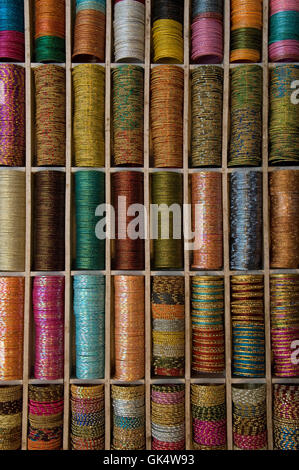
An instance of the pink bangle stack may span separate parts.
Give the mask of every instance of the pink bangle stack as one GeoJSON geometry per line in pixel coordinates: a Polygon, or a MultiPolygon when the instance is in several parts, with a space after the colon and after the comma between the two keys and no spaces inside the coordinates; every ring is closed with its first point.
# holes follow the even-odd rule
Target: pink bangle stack
{"type": "Polygon", "coordinates": [[[270,17],[269,22],[270,26],[269,45],[269,58],[271,62],[294,62],[299,61],[299,4],[298,0],[270,0],[270,17]]]}
{"type": "Polygon", "coordinates": [[[222,10],[223,6],[221,1],[215,2],[214,0],[210,1],[199,0],[193,1],[192,10],[193,18],[191,28],[191,60],[196,63],[210,64],[217,63],[221,63],[223,59],[223,15],[222,10]]]}
{"type": "Polygon", "coordinates": [[[57,276],[42,276],[34,278],[33,295],[33,307],[35,326],[35,361],[34,374],[35,378],[42,380],[54,380],[63,378],[64,368],[64,278],[57,276]]]}

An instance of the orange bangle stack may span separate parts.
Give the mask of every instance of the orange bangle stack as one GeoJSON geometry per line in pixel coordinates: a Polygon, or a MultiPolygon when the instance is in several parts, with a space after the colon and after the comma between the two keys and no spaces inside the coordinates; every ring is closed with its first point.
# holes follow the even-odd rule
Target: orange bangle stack
{"type": "Polygon", "coordinates": [[[23,371],[23,322],[24,318],[23,314],[24,310],[24,278],[20,277],[0,277],[0,380],[18,380],[22,379],[23,371]]]}
{"type": "Polygon", "coordinates": [[[35,0],[35,58],[36,62],[65,62],[65,0],[35,0]]]}
{"type": "Polygon", "coordinates": [[[255,63],[260,61],[261,57],[262,31],[262,10],[263,0],[231,0],[231,45],[230,62],[251,62],[255,63]]]}
{"type": "Polygon", "coordinates": [[[73,55],[72,57],[74,62],[105,62],[105,22],[106,24],[105,8],[104,4],[93,9],[89,7],[90,2],[83,2],[77,3],[76,12],[76,16],[74,32],[74,44],[73,55]],[[87,8],[84,8],[84,3],[86,3],[87,8]]]}

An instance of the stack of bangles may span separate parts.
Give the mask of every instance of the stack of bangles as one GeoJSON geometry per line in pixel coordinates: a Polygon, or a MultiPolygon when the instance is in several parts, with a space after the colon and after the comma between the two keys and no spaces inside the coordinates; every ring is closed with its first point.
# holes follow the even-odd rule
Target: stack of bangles
{"type": "Polygon", "coordinates": [[[299,62],[299,4],[298,0],[270,0],[270,9],[269,28],[270,32],[269,37],[269,58],[271,62],[299,62]]]}
{"type": "Polygon", "coordinates": [[[219,373],[223,372],[225,366],[224,361],[224,283],[223,278],[215,276],[192,276],[191,316],[192,322],[192,370],[194,374],[203,373],[219,373]]]}
{"type": "Polygon", "coordinates": [[[153,49],[153,63],[184,63],[184,57],[183,26],[184,6],[184,2],[175,0],[161,0],[153,2],[153,7],[152,16],[153,22],[152,27],[153,49]]]}
{"type": "Polygon", "coordinates": [[[151,414],[152,418],[152,450],[184,450],[185,446],[185,385],[153,385],[151,394],[152,400],[151,414]]]}
{"type": "Polygon", "coordinates": [[[264,291],[263,275],[245,275],[243,276],[231,276],[231,303],[232,331],[233,349],[232,356],[233,374],[236,376],[251,377],[264,377],[265,373],[265,342],[263,301],[264,291]]]}
{"type": "Polygon", "coordinates": [[[71,442],[72,450],[103,450],[105,441],[105,421],[104,398],[104,384],[89,386],[71,385],[71,442]]]}
{"type": "Polygon", "coordinates": [[[19,450],[21,446],[22,428],[21,430],[22,420],[22,388],[21,384],[16,386],[4,386],[0,387],[0,451],[5,450],[19,450]]]}
{"type": "Polygon", "coordinates": [[[28,441],[28,450],[60,450],[62,447],[62,436],[63,432],[62,428],[63,424],[63,385],[49,385],[45,386],[33,385],[29,385],[29,418],[28,441]]]}
{"type": "Polygon", "coordinates": [[[122,386],[112,385],[112,397],[113,419],[113,426],[112,435],[113,437],[112,450],[144,450],[145,446],[145,389],[144,385],[130,386],[122,386]]]}
{"type": "Polygon", "coordinates": [[[256,63],[260,61],[261,57],[262,33],[262,14],[263,0],[231,0],[231,45],[230,62],[252,62],[256,63]]]}
{"type": "Polygon", "coordinates": [[[191,403],[193,434],[193,450],[226,450],[226,415],[225,392],[225,385],[191,385],[191,403]]]}
{"type": "Polygon", "coordinates": [[[284,274],[272,274],[270,277],[270,294],[271,316],[271,332],[272,352],[274,372],[277,377],[299,377],[299,362],[293,359],[293,353],[296,352],[294,345],[298,344],[299,338],[299,274],[284,274]]]}
{"type": "Polygon", "coordinates": [[[56,62],[61,63],[65,62],[65,0],[35,0],[34,4],[35,18],[35,62],[56,62]]]}
{"type": "Polygon", "coordinates": [[[299,385],[289,385],[275,384],[273,391],[273,413],[274,435],[274,450],[299,450],[299,385]]]}
{"type": "Polygon", "coordinates": [[[154,375],[179,377],[184,375],[185,359],[185,308],[184,285],[185,280],[183,276],[153,276],[151,304],[152,314],[152,339],[153,369],[154,375]]]}
{"type": "Polygon", "coordinates": [[[23,340],[24,318],[24,287],[25,283],[24,277],[16,277],[0,277],[0,380],[21,380],[23,375],[23,340]]]}
{"type": "Polygon", "coordinates": [[[24,0],[0,0],[0,58],[6,60],[6,59],[14,61],[25,62],[25,48],[24,25],[24,0]]]}
{"type": "Polygon", "coordinates": [[[267,434],[266,411],[266,385],[244,384],[240,385],[234,385],[232,388],[233,414],[233,434],[234,450],[267,450],[267,434]]]}
{"type": "Polygon", "coordinates": [[[76,16],[74,30],[74,45],[72,58],[74,62],[105,62],[105,38],[106,16],[106,0],[76,0],[76,16]]]}
{"type": "Polygon", "coordinates": [[[127,62],[140,63],[144,62],[144,52],[145,42],[144,38],[145,26],[145,0],[114,0],[114,19],[113,23],[114,39],[114,50],[115,62],[127,62]]]}
{"type": "Polygon", "coordinates": [[[192,33],[191,42],[191,60],[197,63],[205,63],[209,64],[214,63],[221,63],[223,59],[223,0],[192,0],[192,22],[191,29],[192,33]]]}

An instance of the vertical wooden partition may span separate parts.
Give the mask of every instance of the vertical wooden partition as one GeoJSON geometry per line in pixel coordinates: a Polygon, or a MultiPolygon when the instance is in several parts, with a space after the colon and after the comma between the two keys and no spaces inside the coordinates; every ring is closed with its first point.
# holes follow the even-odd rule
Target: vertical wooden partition
{"type": "MultiPolygon", "coordinates": [[[[270,310],[270,298],[269,279],[272,272],[283,272],[287,270],[271,270],[269,259],[269,226],[268,173],[280,167],[268,168],[268,84],[269,68],[276,65],[268,63],[268,0],[264,0],[263,52],[261,66],[263,70],[263,133],[262,164],[257,170],[263,173],[263,241],[264,248],[263,269],[248,273],[259,273],[264,275],[265,334],[266,342],[266,376],[261,379],[233,378],[231,372],[231,347],[230,276],[237,273],[230,270],[229,257],[229,173],[238,170],[228,168],[230,97],[230,69],[235,66],[229,63],[230,43],[230,2],[225,0],[224,29],[224,58],[222,66],[224,71],[223,104],[222,168],[212,170],[222,172],[223,197],[224,259],[223,269],[216,272],[210,271],[198,273],[190,269],[190,252],[184,251],[184,270],[160,272],[151,269],[151,244],[148,237],[145,242],[145,270],[131,273],[143,275],[145,282],[145,378],[135,383],[145,384],[146,396],[146,448],[151,449],[151,385],[158,383],[185,383],[186,449],[192,449],[192,424],[190,400],[190,384],[226,383],[227,427],[228,448],[233,449],[232,422],[232,386],[237,383],[265,383],[267,387],[267,408],[268,448],[273,449],[272,428],[272,383],[299,383],[299,379],[279,379],[272,376],[271,365],[270,310]],[[185,277],[185,377],[178,379],[152,377],[151,365],[151,277],[159,274],[177,274],[185,277]],[[225,336],[226,370],[223,376],[193,377],[191,371],[191,351],[192,333],[190,317],[190,279],[197,274],[216,274],[224,277],[225,293],[225,336]]],[[[76,64],[72,64],[72,36],[75,1],[66,0],[66,61],[64,65],[66,73],[66,167],[61,169],[66,175],[65,252],[65,269],[62,273],[65,277],[65,360],[64,379],[49,383],[64,383],[64,424],[63,449],[70,449],[69,437],[70,419],[70,385],[74,383],[105,384],[105,448],[110,450],[112,421],[111,417],[112,407],[110,395],[111,384],[116,383],[111,366],[113,343],[110,336],[113,325],[113,275],[122,273],[111,270],[111,244],[106,242],[106,266],[104,271],[92,272],[104,274],[106,279],[105,348],[105,379],[93,380],[81,380],[74,378],[71,364],[72,350],[71,325],[72,317],[72,275],[85,272],[72,269],[72,175],[77,169],[73,166],[72,143],[72,69],[76,64]]],[[[24,368],[22,381],[4,382],[0,384],[23,384],[22,448],[27,449],[28,395],[28,385],[32,383],[46,383],[32,378],[32,334],[33,326],[31,302],[32,276],[49,273],[32,272],[32,214],[33,210],[32,189],[33,173],[41,169],[34,166],[34,121],[32,68],[36,65],[33,58],[33,0],[25,0],[25,29],[26,57],[24,66],[26,71],[26,167],[21,169],[26,172],[26,256],[24,272],[8,274],[25,276],[24,368]]],[[[147,222],[149,228],[150,190],[150,178],[155,169],[151,167],[150,148],[150,73],[153,66],[151,51],[151,0],[145,0],[145,16],[144,107],[144,168],[138,169],[144,173],[144,199],[147,212],[147,222]]],[[[190,116],[190,73],[197,65],[190,64],[190,26],[191,0],[185,0],[184,29],[184,76],[184,125],[183,168],[175,170],[183,176],[183,202],[188,205],[190,174],[199,170],[189,168],[191,123],[190,116]]],[[[105,96],[105,168],[97,169],[106,173],[106,203],[111,203],[111,173],[119,170],[112,167],[111,150],[111,70],[118,65],[113,63],[113,0],[106,0],[106,53],[105,68],[106,89],[105,96]]],[[[109,224],[110,217],[108,212],[107,219],[109,224]]],[[[299,273],[298,269],[289,271],[299,273]]]]}

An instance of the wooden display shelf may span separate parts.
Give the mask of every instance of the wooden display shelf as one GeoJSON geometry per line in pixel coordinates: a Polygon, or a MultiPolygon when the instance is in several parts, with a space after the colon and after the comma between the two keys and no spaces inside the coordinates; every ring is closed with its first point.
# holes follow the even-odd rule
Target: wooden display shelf
{"type": "MultiPolygon", "coordinates": [[[[264,0],[263,52],[261,66],[263,70],[263,137],[262,166],[257,169],[263,173],[263,249],[263,269],[249,273],[260,273],[264,275],[265,336],[266,340],[266,376],[261,379],[251,379],[233,378],[231,374],[231,327],[230,304],[230,276],[237,273],[229,269],[229,215],[228,181],[229,173],[236,170],[227,168],[229,132],[229,109],[230,69],[236,65],[229,64],[230,40],[230,2],[225,0],[224,31],[224,58],[222,66],[224,71],[223,108],[223,130],[222,167],[217,169],[189,169],[190,145],[190,72],[198,66],[189,63],[190,51],[190,16],[191,0],[185,0],[184,35],[184,125],[183,168],[176,171],[182,174],[184,188],[183,192],[184,204],[189,203],[189,175],[197,171],[212,170],[222,172],[223,199],[224,259],[223,270],[202,272],[196,274],[216,274],[224,277],[225,291],[225,338],[226,368],[223,375],[192,377],[191,370],[190,277],[197,273],[190,270],[190,252],[184,251],[184,270],[163,272],[151,270],[150,240],[145,240],[145,267],[144,271],[122,273],[143,275],[145,279],[145,379],[137,382],[145,384],[146,394],[146,448],[151,449],[151,406],[150,393],[151,383],[185,383],[185,393],[186,449],[191,449],[192,439],[192,425],[190,401],[190,385],[194,383],[203,384],[226,383],[227,421],[227,436],[228,450],[233,448],[232,429],[232,384],[241,383],[265,383],[267,387],[267,414],[268,448],[273,449],[272,428],[272,383],[299,383],[299,379],[280,379],[272,377],[271,365],[269,276],[273,272],[299,272],[299,270],[269,270],[269,218],[268,195],[268,171],[274,171],[280,167],[268,168],[268,75],[269,71],[268,56],[268,0],[264,0]],[[158,274],[173,274],[185,276],[185,377],[181,379],[169,378],[154,378],[151,374],[151,277],[158,274]]],[[[109,451],[111,442],[111,408],[110,385],[116,382],[111,374],[111,332],[113,276],[122,271],[112,271],[111,266],[111,244],[106,242],[106,270],[95,272],[105,274],[106,282],[106,295],[105,330],[106,334],[105,353],[105,380],[80,380],[71,377],[71,361],[72,275],[83,272],[72,270],[72,225],[71,220],[72,174],[79,169],[72,166],[72,81],[71,76],[73,64],[71,59],[74,11],[74,1],[66,0],[66,61],[64,65],[66,70],[66,166],[58,169],[64,171],[66,176],[65,259],[65,270],[59,274],[65,275],[65,360],[64,379],[54,382],[64,384],[64,419],[63,446],[65,450],[70,448],[69,436],[70,420],[70,384],[92,384],[105,383],[105,447],[109,451]]],[[[26,165],[23,169],[26,174],[26,254],[25,271],[21,273],[1,273],[1,275],[25,275],[25,302],[24,359],[23,380],[10,382],[1,381],[0,385],[22,383],[23,396],[22,449],[27,449],[28,404],[28,384],[37,383],[50,383],[32,379],[32,332],[33,328],[31,291],[32,277],[43,273],[32,271],[32,174],[42,169],[33,166],[34,158],[34,120],[33,107],[32,68],[38,64],[32,63],[33,51],[33,30],[32,11],[33,1],[25,0],[25,32],[26,58],[24,66],[26,71],[26,165]]],[[[150,174],[158,170],[150,167],[150,86],[151,54],[151,0],[145,0],[146,18],[144,78],[144,167],[138,170],[144,173],[144,199],[146,208],[149,209],[150,199],[150,174]]],[[[119,169],[111,167],[111,69],[119,64],[112,63],[112,18],[113,0],[106,0],[106,60],[104,64],[106,81],[105,102],[105,168],[97,169],[106,172],[106,203],[111,203],[111,174],[119,169]]]]}

